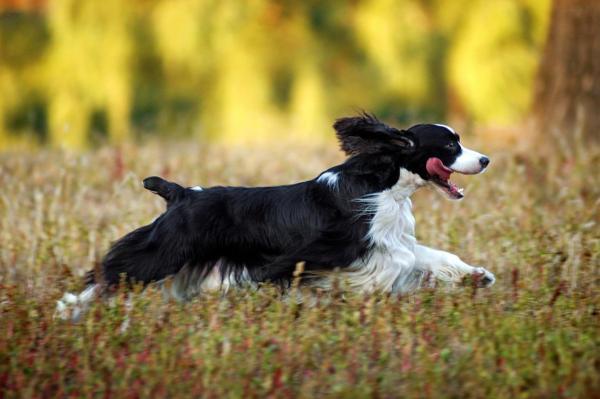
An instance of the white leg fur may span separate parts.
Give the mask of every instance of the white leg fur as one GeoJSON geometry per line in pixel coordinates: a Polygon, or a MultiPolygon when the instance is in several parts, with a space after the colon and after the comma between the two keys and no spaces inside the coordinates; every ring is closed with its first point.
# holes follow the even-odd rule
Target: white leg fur
{"type": "Polygon", "coordinates": [[[97,283],[86,287],[87,288],[78,295],[66,292],[59,301],[58,299],[55,313],[55,317],[65,320],[77,321],[87,309],[93,300],[98,297],[101,288],[97,283]]]}
{"type": "Polygon", "coordinates": [[[221,274],[221,262],[217,261],[212,270],[206,276],[201,270],[201,268],[185,266],[168,281],[161,282],[163,295],[165,299],[172,298],[179,302],[186,302],[203,292],[220,290],[224,292],[228,291],[230,287],[240,284],[250,283],[250,278],[248,272],[244,269],[238,281],[231,274],[224,277],[221,274]]]}
{"type": "Polygon", "coordinates": [[[492,273],[481,267],[474,267],[469,265],[464,262],[456,255],[443,251],[434,249],[421,245],[415,245],[416,266],[422,270],[431,272],[434,277],[442,281],[451,282],[459,282],[465,275],[475,275],[479,277],[481,285],[486,287],[493,285],[495,281],[495,277],[492,273]]]}

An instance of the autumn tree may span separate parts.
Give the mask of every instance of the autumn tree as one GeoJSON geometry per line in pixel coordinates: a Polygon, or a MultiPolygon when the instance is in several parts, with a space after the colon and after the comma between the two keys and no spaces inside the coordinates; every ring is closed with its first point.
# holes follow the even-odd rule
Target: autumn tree
{"type": "Polygon", "coordinates": [[[547,133],[571,139],[579,135],[586,141],[598,141],[600,136],[600,0],[554,0],[548,36],[537,79],[534,100],[534,113],[540,132],[547,133]]]}

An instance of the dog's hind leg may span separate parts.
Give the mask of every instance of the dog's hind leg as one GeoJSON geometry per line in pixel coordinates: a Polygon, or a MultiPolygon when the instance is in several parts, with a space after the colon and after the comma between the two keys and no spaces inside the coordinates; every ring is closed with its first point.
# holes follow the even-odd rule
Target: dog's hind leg
{"type": "Polygon", "coordinates": [[[191,244],[183,238],[177,239],[172,235],[165,234],[159,222],[155,221],[153,224],[139,228],[128,234],[116,242],[102,261],[101,268],[98,272],[94,271],[89,272],[86,277],[86,287],[80,294],[66,293],[58,300],[55,316],[62,319],[70,319],[76,322],[89,306],[90,303],[100,296],[108,296],[123,281],[130,287],[137,283],[146,286],[153,282],[157,282],[177,273],[189,259],[191,244]]]}
{"type": "MultiPolygon", "coordinates": [[[[193,240],[187,217],[183,211],[173,208],[162,215],[151,224],[134,230],[114,243],[103,260],[99,274],[94,271],[88,273],[86,277],[86,288],[80,294],[66,293],[57,303],[56,317],[77,320],[83,312],[96,297],[108,293],[124,279],[130,287],[135,283],[140,283],[145,286],[151,283],[163,280],[167,277],[175,274],[188,262],[193,260],[194,252],[193,240]],[[173,235],[174,229],[178,233],[173,235]]],[[[185,195],[185,188],[175,183],[169,182],[159,177],[150,177],[144,180],[144,186],[164,198],[167,202],[167,209],[185,195]]]]}
{"type": "Polygon", "coordinates": [[[109,287],[118,285],[123,277],[128,284],[140,283],[145,286],[153,282],[161,281],[167,277],[176,274],[187,262],[193,262],[195,249],[190,234],[173,234],[170,230],[177,228],[163,220],[163,215],[150,225],[139,228],[128,234],[116,242],[102,261],[101,273],[103,282],[109,287]]]}

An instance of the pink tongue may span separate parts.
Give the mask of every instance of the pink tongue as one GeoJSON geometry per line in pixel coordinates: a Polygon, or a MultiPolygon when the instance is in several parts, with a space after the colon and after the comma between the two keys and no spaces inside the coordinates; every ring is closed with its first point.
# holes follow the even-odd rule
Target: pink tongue
{"type": "Polygon", "coordinates": [[[439,159],[434,157],[428,159],[426,163],[426,169],[430,176],[438,176],[444,180],[448,180],[452,171],[452,170],[443,165],[442,161],[439,159]]]}

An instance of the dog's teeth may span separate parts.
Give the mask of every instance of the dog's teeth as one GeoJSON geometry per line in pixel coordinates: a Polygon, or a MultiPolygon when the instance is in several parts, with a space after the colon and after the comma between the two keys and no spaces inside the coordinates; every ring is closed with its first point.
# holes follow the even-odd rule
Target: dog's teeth
{"type": "Polygon", "coordinates": [[[456,191],[460,192],[458,193],[462,195],[464,192],[464,188],[458,188],[458,190],[456,191]]]}

